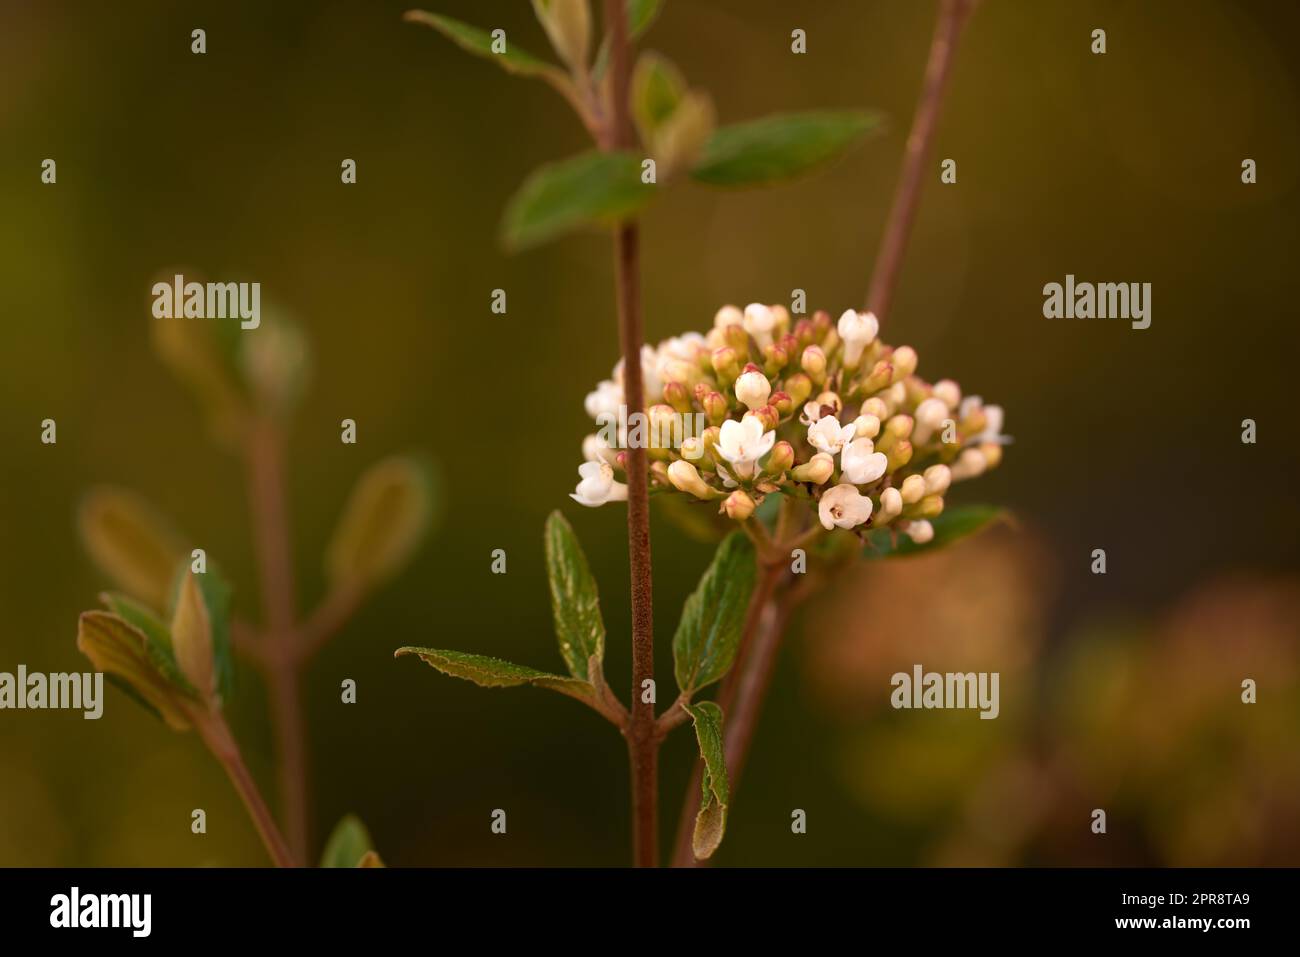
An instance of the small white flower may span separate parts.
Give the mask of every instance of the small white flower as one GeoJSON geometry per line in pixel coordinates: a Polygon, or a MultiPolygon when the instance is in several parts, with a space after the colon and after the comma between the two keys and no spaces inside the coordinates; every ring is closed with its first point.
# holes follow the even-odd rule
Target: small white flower
{"type": "Polygon", "coordinates": [[[841,484],[824,492],[819,502],[819,517],[823,527],[829,530],[834,527],[849,529],[861,524],[870,518],[872,510],[871,498],[862,495],[856,487],[850,484],[841,484]]]}
{"type": "Polygon", "coordinates": [[[862,485],[877,481],[888,470],[888,458],[882,453],[874,451],[872,440],[868,438],[855,438],[849,444],[845,445],[841,453],[841,467],[844,480],[852,485],[862,485]]]}
{"type": "Polygon", "coordinates": [[[838,320],[837,331],[844,344],[844,361],[847,366],[854,368],[866,347],[876,338],[879,328],[878,320],[872,312],[860,313],[850,309],[845,311],[838,320]]]}
{"type": "Polygon", "coordinates": [[[776,324],[777,318],[776,312],[769,307],[759,303],[751,303],[745,308],[743,316],[743,324],[745,329],[756,341],[762,350],[772,343],[772,332],[776,324]]]}
{"type": "Polygon", "coordinates": [[[772,390],[770,382],[762,372],[755,368],[744,372],[737,379],[735,385],[735,393],[738,400],[751,410],[761,408],[766,405],[772,390]]]}
{"type": "Polygon", "coordinates": [[[580,481],[571,497],[580,504],[590,507],[600,506],[610,501],[623,501],[627,499],[627,486],[614,480],[614,470],[607,462],[588,461],[579,466],[580,481]]]}
{"type": "Polygon", "coordinates": [[[688,386],[699,378],[699,357],[701,350],[707,348],[704,336],[696,332],[687,332],[680,336],[672,337],[660,343],[656,350],[655,373],[662,382],[678,382],[688,386]]]}
{"type": "Polygon", "coordinates": [[[922,545],[928,543],[934,538],[934,530],[932,525],[929,521],[921,520],[914,520],[909,523],[905,531],[915,544],[922,545]]]}
{"type": "Polygon", "coordinates": [[[765,432],[763,423],[759,418],[748,414],[739,421],[729,419],[722,424],[716,446],[717,451],[732,465],[731,473],[739,480],[750,479],[755,473],[758,460],[771,450],[776,440],[776,431],[765,432]]]}
{"type": "Polygon", "coordinates": [[[922,476],[914,474],[908,476],[902,483],[900,492],[902,503],[910,505],[918,502],[926,495],[926,482],[922,476]]]}
{"type": "Polygon", "coordinates": [[[833,454],[839,453],[843,446],[853,439],[856,426],[852,423],[842,426],[836,416],[830,415],[818,419],[808,427],[808,442],[817,450],[833,454]]]}
{"type": "Polygon", "coordinates": [[[588,393],[584,401],[585,410],[593,420],[600,421],[602,417],[617,419],[619,409],[624,403],[624,394],[621,384],[612,380],[604,380],[599,383],[594,391],[588,393]]]}

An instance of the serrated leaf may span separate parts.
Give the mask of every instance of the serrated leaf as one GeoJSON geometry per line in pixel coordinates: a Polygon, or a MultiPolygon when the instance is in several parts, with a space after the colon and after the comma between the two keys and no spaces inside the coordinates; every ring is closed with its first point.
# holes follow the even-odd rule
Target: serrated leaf
{"type": "Polygon", "coordinates": [[[432,667],[446,674],[468,680],[482,687],[510,687],[531,685],[557,691],[580,700],[589,702],[595,698],[596,692],[592,684],[580,679],[559,676],[491,657],[450,650],[408,646],[396,650],[395,657],[412,654],[418,656],[432,667]]]}
{"type": "Polygon", "coordinates": [[[612,225],[638,212],[656,195],[655,185],[641,182],[641,158],[626,152],[597,152],[593,151],[539,168],[524,182],[508,205],[503,222],[503,234],[506,244],[515,250],[530,247],[575,229],[599,225],[612,225]]]}
{"type": "Polygon", "coordinates": [[[673,642],[676,678],[680,690],[688,695],[720,679],[732,665],[742,633],[756,576],[756,558],[753,546],[747,536],[740,532],[733,532],[718,548],[711,563],[694,592],[687,598],[673,642]]]}
{"type": "Polygon", "coordinates": [[[590,672],[595,658],[595,667],[599,667],[604,655],[605,629],[599,605],[598,590],[585,555],[571,526],[561,513],[553,511],[548,518],[545,527],[545,551],[553,615],[558,643],[570,673],[576,678],[591,681],[595,680],[590,672]]]}
{"type": "Polygon", "coordinates": [[[91,661],[97,670],[118,676],[130,685],[136,696],[157,712],[171,728],[185,731],[191,724],[183,706],[181,692],[157,670],[148,650],[150,646],[145,634],[112,612],[88,611],[81,614],[78,623],[77,646],[91,661]]]}
{"type": "Polygon", "coordinates": [[[493,61],[507,72],[518,76],[567,80],[559,68],[523,50],[507,37],[505,51],[501,53],[492,52],[492,33],[450,17],[421,10],[406,11],[402,18],[408,22],[423,24],[436,30],[467,52],[493,61]]]}
{"type": "Polygon", "coordinates": [[[863,554],[868,559],[887,559],[913,556],[928,553],[948,546],[959,540],[977,534],[996,522],[1009,519],[1008,513],[999,507],[987,505],[972,505],[946,508],[940,515],[930,521],[934,531],[933,539],[922,545],[915,544],[905,533],[898,533],[897,544],[892,543],[890,529],[881,529],[871,532],[867,537],[868,544],[863,554]]]}
{"type": "Polygon", "coordinates": [[[82,539],[91,558],[115,584],[155,609],[165,605],[175,563],[183,551],[180,539],[165,520],[141,497],[125,490],[99,486],[87,493],[79,507],[78,524],[82,539]]]}
{"type": "Polygon", "coordinates": [[[364,858],[374,854],[373,842],[365,825],[357,816],[349,814],[342,818],[335,827],[328,840],[322,854],[320,866],[324,868],[349,868],[360,867],[364,858]]]}
{"type": "MultiPolygon", "coordinates": [[[[194,576],[202,596],[211,627],[213,663],[217,693],[222,700],[228,699],[234,687],[234,663],[231,636],[231,587],[218,565],[209,558],[206,563],[206,571],[194,576]]],[[[183,559],[175,568],[167,608],[170,615],[175,614],[182,585],[191,568],[191,559],[183,559]]]]}
{"type": "Polygon", "coordinates": [[[694,178],[709,185],[733,187],[757,186],[797,176],[824,164],[843,152],[865,134],[879,126],[880,120],[877,114],[857,111],[819,111],[793,114],[781,114],[717,129],[705,144],[700,158],[692,171],[694,178]]]}
{"type": "Polygon", "coordinates": [[[725,761],[725,750],[722,729],[723,711],[715,702],[702,702],[686,706],[693,719],[700,753],[704,764],[701,780],[702,791],[700,808],[696,819],[692,842],[694,855],[699,861],[709,858],[721,843],[724,834],[729,803],[729,785],[725,761]]]}
{"type": "Polygon", "coordinates": [[[416,549],[431,523],[434,504],[434,483],[432,470],[427,462],[413,456],[394,456],[373,465],[359,479],[350,496],[327,550],[326,569],[333,585],[369,589],[396,573],[416,549]]]}

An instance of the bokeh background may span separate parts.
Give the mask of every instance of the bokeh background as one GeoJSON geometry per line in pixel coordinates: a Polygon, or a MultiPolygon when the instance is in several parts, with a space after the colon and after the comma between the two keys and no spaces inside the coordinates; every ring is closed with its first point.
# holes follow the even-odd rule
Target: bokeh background
{"type": "MultiPolygon", "coordinates": [[[[926,377],[949,376],[1004,407],[1014,441],[999,471],[962,488],[963,500],[1005,503],[1019,522],[929,559],[868,567],[796,619],[718,861],[724,864],[1300,863],[1300,570],[1296,405],[1300,7],[1283,2],[987,0],[966,31],[887,340],[917,346],[926,377]],[[888,675],[917,661],[940,670],[1000,670],[1003,716],[889,710],[888,675]],[[1083,280],[1153,282],[1153,324],[1049,322],[1040,315],[1044,282],[1083,280]],[[1241,678],[1259,680],[1259,704],[1239,704],[1241,678]],[[939,186],[937,164],[957,158],[958,184],[939,186]],[[1109,834],[1088,832],[1091,808],[1108,809],[1109,834]],[[1108,575],[1088,573],[1096,547],[1108,550],[1108,575]],[[789,833],[794,807],[809,812],[808,834],[789,833]],[[1104,57],[1088,52],[1093,27],[1109,34],[1104,57]],[[1258,161],[1258,185],[1239,182],[1244,157],[1258,161]],[[1239,441],[1244,417],[1258,420],[1258,445],[1239,441]]],[[[80,495],[97,482],[134,487],[207,548],[232,576],[243,613],[259,609],[241,465],[212,444],[197,407],[150,350],[150,282],[177,264],[219,278],[261,281],[265,303],[293,314],[311,338],[315,375],[294,424],[290,485],[301,605],[322,594],[321,554],[350,486],[365,465],[395,450],[426,448],[442,463],[443,518],[418,560],[367,605],[314,663],[308,685],[317,845],[342,813],[360,814],[390,864],[621,864],[629,858],[625,752],[616,732],[569,700],[532,690],[482,691],[390,654],[408,642],[461,648],[557,667],[542,562],[541,523],[558,506],[574,521],[602,586],[611,680],[622,689],[628,671],[625,528],[620,507],[584,511],[569,501],[587,423],[581,399],[616,359],[610,243],[595,233],[509,257],[496,241],[502,205],[534,165],[587,148],[582,129],[548,88],[514,78],[399,19],[405,2],[143,2],[3,4],[0,14],[0,670],[79,671],[75,619],[106,583],[80,550],[73,517],[80,495]],[[509,836],[490,835],[488,814],[507,808],[509,836]],[[359,422],[357,446],[339,444],[341,418],[359,422]],[[339,184],[342,158],[358,160],[358,185],[339,184]],[[43,158],[58,159],[58,185],[40,185],[43,158]],[[38,442],[44,417],[58,420],[58,445],[38,442]],[[507,549],[508,575],[489,574],[492,549],[507,549]],[[192,28],[207,29],[208,54],[190,54],[192,28]],[[508,289],[508,315],[488,310],[495,287],[508,289]],[[339,703],[342,679],[358,681],[358,704],[339,703]]],[[[650,339],[706,326],[721,303],[786,302],[796,286],[833,314],[863,300],[929,44],[933,2],[672,0],[646,39],[713,95],[723,122],[818,106],[880,108],[890,127],[820,175],[770,191],[724,193],[684,184],[670,191],[644,221],[644,300],[650,339]],[[789,53],[792,28],[807,30],[809,53],[789,53]]],[[[0,865],[261,865],[265,855],[217,764],[111,689],[102,721],[71,712],[0,712],[0,865]],[[193,807],[208,810],[208,835],[189,833],[193,807]]],[[[654,543],[659,668],[667,681],[675,618],[710,550],[657,518],[654,543]]],[[[246,667],[229,710],[256,777],[274,792],[263,688],[246,667]]],[[[538,53],[547,45],[525,2],[441,1],[435,9],[495,28],[538,53]]],[[[670,840],[694,744],[681,732],[664,749],[663,833],[670,840]]]]}

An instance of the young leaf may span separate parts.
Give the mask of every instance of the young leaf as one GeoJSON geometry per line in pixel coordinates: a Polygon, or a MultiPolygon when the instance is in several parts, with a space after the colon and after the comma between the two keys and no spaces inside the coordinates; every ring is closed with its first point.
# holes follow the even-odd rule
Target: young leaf
{"type": "Polygon", "coordinates": [[[685,81],[676,66],[659,54],[647,51],[639,57],[631,78],[631,103],[633,116],[643,143],[650,144],[653,140],[655,131],[670,118],[678,107],[687,89],[685,81]]]}
{"type": "Polygon", "coordinates": [[[96,669],[122,678],[130,685],[135,694],[162,717],[169,726],[176,730],[185,730],[191,725],[183,704],[182,692],[157,670],[147,650],[148,643],[144,634],[120,617],[109,612],[89,611],[81,614],[78,623],[77,647],[89,658],[96,669]]]}
{"type": "MultiPolygon", "coordinates": [[[[231,637],[231,587],[218,566],[209,560],[206,572],[194,576],[209,617],[212,637],[212,656],[217,694],[222,700],[227,699],[233,690],[234,676],[234,667],[231,637]]],[[[191,573],[190,559],[182,559],[176,567],[171,587],[170,598],[166,607],[170,615],[174,615],[177,609],[183,583],[191,573]]]]}
{"type": "Polygon", "coordinates": [[[637,212],[655,196],[655,186],[641,182],[641,158],[626,152],[589,152],[538,169],[525,181],[510,202],[504,215],[503,232],[505,243],[514,250],[530,247],[577,228],[617,222],[637,212]]]}
{"type": "Polygon", "coordinates": [[[422,24],[435,29],[467,52],[495,62],[508,72],[515,75],[555,80],[567,83],[567,79],[559,68],[519,48],[511,41],[507,41],[505,52],[495,53],[492,49],[493,38],[489,32],[449,17],[420,10],[409,10],[403,16],[404,21],[422,24]]]}
{"type": "Polygon", "coordinates": [[[349,814],[342,818],[335,827],[328,840],[322,855],[320,868],[352,868],[362,866],[363,859],[374,854],[372,839],[366,827],[357,816],[349,814]]]}
{"type": "Polygon", "coordinates": [[[595,681],[589,671],[594,664],[598,668],[603,660],[605,629],[600,610],[597,587],[582,549],[570,525],[560,512],[552,511],[545,524],[545,551],[555,629],[561,652],[570,672],[576,678],[595,681]]]}
{"type": "Polygon", "coordinates": [[[591,24],[589,0],[532,0],[535,14],[545,30],[555,50],[566,63],[575,70],[580,72],[586,69],[590,42],[591,24]]]}
{"type": "Polygon", "coordinates": [[[174,566],[182,552],[182,544],[174,532],[142,498],[130,492],[108,487],[97,487],[86,494],[79,507],[78,522],[83,542],[92,559],[116,584],[154,608],[162,608],[165,604],[174,566]]]}
{"type": "Polygon", "coordinates": [[[197,693],[176,660],[176,652],[172,645],[172,631],[148,609],[138,602],[124,595],[111,592],[99,596],[109,610],[138,631],[144,639],[144,653],[150,664],[169,684],[179,689],[185,695],[192,697],[197,693]]]}
{"type": "Polygon", "coordinates": [[[1008,520],[1008,514],[999,507],[986,505],[949,507],[937,517],[930,520],[934,530],[934,538],[922,545],[915,544],[905,533],[899,533],[896,545],[891,542],[891,532],[887,529],[878,529],[867,536],[868,544],[863,554],[868,559],[884,559],[904,557],[928,553],[980,532],[999,520],[1008,520]]]}
{"type": "Polygon", "coordinates": [[[326,557],[327,571],[333,585],[369,589],[391,576],[405,563],[421,541],[431,521],[434,497],[432,471],[426,462],[412,456],[394,456],[373,465],[361,476],[353,490],[331,540],[326,557]]]}
{"type": "Polygon", "coordinates": [[[411,654],[417,655],[432,667],[446,674],[468,680],[482,687],[510,687],[528,685],[551,689],[589,703],[595,696],[595,688],[588,681],[554,675],[491,657],[449,650],[408,646],[397,649],[395,657],[411,654]]]}
{"type": "Polygon", "coordinates": [[[195,574],[189,571],[183,580],[171,623],[172,647],[181,671],[196,689],[204,702],[210,701],[215,691],[215,675],[213,661],[213,647],[211,619],[195,574]]]}
{"type": "Polygon", "coordinates": [[[697,180],[715,186],[737,187],[762,185],[799,175],[834,158],[880,123],[877,114],[852,111],[819,111],[795,114],[782,114],[722,128],[713,133],[692,173],[697,180]]]}
{"type": "Polygon", "coordinates": [[[752,543],[743,532],[733,532],[719,547],[696,589],[687,599],[673,642],[676,678],[680,690],[688,695],[720,679],[732,664],[742,632],[756,576],[756,559],[752,543]]]}
{"type": "Polygon", "coordinates": [[[720,844],[724,834],[729,801],[729,785],[724,754],[724,741],[722,732],[723,712],[716,703],[708,701],[686,706],[693,719],[700,752],[704,765],[701,780],[702,792],[700,809],[697,815],[693,837],[693,851],[697,861],[709,858],[720,844]]]}

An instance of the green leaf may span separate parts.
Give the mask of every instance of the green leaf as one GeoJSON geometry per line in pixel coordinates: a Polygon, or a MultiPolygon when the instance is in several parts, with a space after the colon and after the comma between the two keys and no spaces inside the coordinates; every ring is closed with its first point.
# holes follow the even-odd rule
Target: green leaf
{"type": "Polygon", "coordinates": [[[582,549],[572,528],[560,512],[552,511],[545,524],[545,551],[555,629],[561,652],[571,674],[577,679],[596,681],[589,669],[600,666],[604,655],[605,629],[600,609],[597,587],[582,549]]]}
{"type": "Polygon", "coordinates": [[[704,147],[702,155],[692,172],[696,179],[709,185],[735,187],[761,185],[800,175],[836,157],[868,132],[879,126],[878,114],[856,111],[818,111],[795,114],[783,114],[725,127],[715,131],[704,147]]]}
{"type": "Polygon", "coordinates": [[[489,32],[446,16],[419,10],[410,10],[403,15],[404,21],[426,25],[435,29],[467,52],[493,61],[511,74],[528,77],[565,79],[562,71],[557,67],[521,49],[507,38],[505,53],[495,53],[492,49],[493,38],[489,32]]]}
{"type": "Polygon", "coordinates": [[[332,832],[323,851],[320,866],[324,868],[351,868],[358,867],[366,855],[374,851],[372,839],[366,827],[357,816],[349,814],[341,819],[332,832]]]}
{"type": "Polygon", "coordinates": [[[688,695],[722,678],[733,662],[742,633],[756,576],[756,559],[753,545],[744,533],[736,531],[721,543],[696,589],[687,599],[673,642],[676,680],[681,691],[688,695]]]}
{"type": "Polygon", "coordinates": [[[436,495],[434,473],[431,464],[421,456],[399,455],[384,459],[368,468],[358,480],[352,491],[330,541],[326,555],[326,572],[335,587],[372,588],[397,573],[417,549],[431,525],[436,495]]]}
{"type": "Polygon", "coordinates": [[[142,700],[173,729],[184,730],[190,727],[182,686],[162,674],[154,657],[155,646],[144,633],[121,617],[111,612],[86,611],[78,619],[77,648],[90,659],[96,670],[119,677],[129,684],[137,700],[142,700]]]}
{"type": "Polygon", "coordinates": [[[729,801],[729,785],[725,763],[724,739],[722,732],[723,712],[716,703],[707,701],[685,707],[693,719],[700,752],[704,765],[701,780],[702,791],[700,809],[697,815],[692,843],[695,859],[702,860],[709,858],[721,843],[724,834],[729,801]]]}
{"type": "Polygon", "coordinates": [[[643,142],[652,143],[655,131],[670,118],[678,107],[687,88],[685,81],[677,68],[665,58],[655,52],[645,52],[638,60],[631,79],[631,103],[633,115],[643,142]]]}
{"type": "Polygon", "coordinates": [[[164,679],[188,696],[196,696],[196,690],[184,675],[175,656],[169,627],[140,602],[119,593],[103,593],[100,597],[109,610],[139,632],[143,640],[142,646],[148,662],[164,679]]]}
{"type": "Polygon", "coordinates": [[[183,544],[171,527],[143,498],[129,491],[110,487],[96,487],[87,493],[80,504],[78,515],[79,530],[85,546],[93,561],[120,587],[139,598],[152,608],[160,609],[165,601],[175,562],[183,552],[183,544]]]}
{"type": "MultiPolygon", "coordinates": [[[[234,679],[234,667],[231,637],[231,587],[218,566],[210,558],[206,560],[206,572],[194,575],[210,620],[216,692],[224,700],[228,699],[233,689],[234,679]]],[[[174,615],[181,588],[191,567],[191,559],[184,559],[177,565],[173,578],[168,606],[168,615],[174,615]]]]}
{"type": "Polygon", "coordinates": [[[870,559],[884,559],[912,556],[931,552],[982,531],[997,521],[1009,520],[1008,512],[998,507],[987,505],[973,505],[947,508],[938,516],[930,521],[934,531],[934,537],[924,545],[915,544],[905,533],[899,533],[897,544],[892,543],[890,529],[875,530],[866,537],[868,543],[863,555],[870,559]]]}
{"type": "Polygon", "coordinates": [[[588,682],[580,679],[558,676],[491,657],[456,651],[408,646],[397,649],[395,657],[411,654],[416,655],[432,667],[446,674],[468,680],[482,687],[507,687],[531,685],[557,691],[583,701],[592,701],[595,696],[595,688],[588,682]]]}
{"type": "Polygon", "coordinates": [[[641,182],[641,158],[626,152],[589,152],[538,169],[529,177],[512,198],[504,216],[503,233],[506,244],[513,249],[530,247],[577,228],[601,224],[612,224],[629,217],[645,206],[655,195],[655,186],[641,182]]]}

